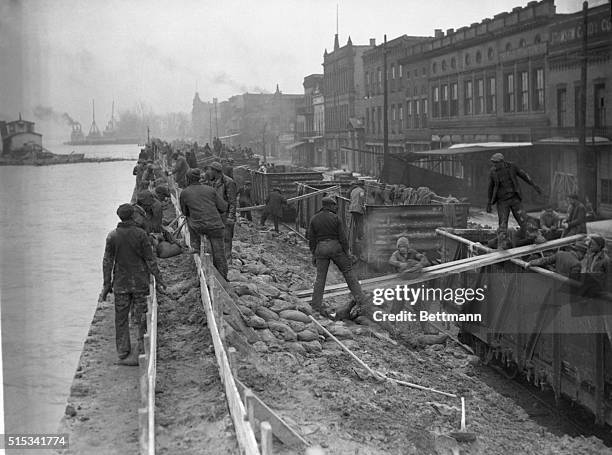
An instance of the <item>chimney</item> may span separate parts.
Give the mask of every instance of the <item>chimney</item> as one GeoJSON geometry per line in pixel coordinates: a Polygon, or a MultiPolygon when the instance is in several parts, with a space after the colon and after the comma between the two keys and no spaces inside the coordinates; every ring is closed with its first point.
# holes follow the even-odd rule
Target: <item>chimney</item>
{"type": "Polygon", "coordinates": [[[454,33],[454,29],[452,28],[448,29],[447,30],[446,35],[449,36],[449,35],[454,33]]]}
{"type": "Polygon", "coordinates": [[[442,29],[436,29],[435,28],[434,33],[435,38],[440,38],[444,37],[444,31],[443,33],[442,29]]]}
{"type": "Polygon", "coordinates": [[[370,46],[376,46],[376,39],[374,38],[370,38],[369,40],[370,46]]]}

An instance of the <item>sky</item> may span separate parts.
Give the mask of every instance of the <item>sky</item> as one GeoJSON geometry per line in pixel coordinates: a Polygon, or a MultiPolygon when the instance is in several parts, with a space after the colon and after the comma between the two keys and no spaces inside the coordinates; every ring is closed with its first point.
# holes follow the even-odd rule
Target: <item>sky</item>
{"type": "MultiPolygon", "coordinates": [[[[389,40],[403,34],[431,36],[435,29],[459,28],[528,3],[515,0],[383,0],[376,2],[368,0],[49,0],[0,0],[0,116],[16,117],[18,110],[29,116],[37,105],[48,107],[57,115],[65,112],[88,127],[91,117],[91,100],[95,98],[97,124],[103,127],[110,116],[112,102],[116,102],[116,110],[145,106],[156,113],[189,112],[196,88],[203,100],[226,99],[233,95],[246,92],[274,92],[277,83],[283,93],[303,93],[302,80],[307,74],[322,73],[323,51],[332,49],[338,8],[338,29],[341,46],[345,44],[350,34],[353,44],[366,44],[371,37],[382,43],[385,32],[389,40]]],[[[558,14],[581,10],[580,0],[556,0],[558,14]]],[[[593,0],[589,5],[604,4],[606,0],[593,0]]]]}

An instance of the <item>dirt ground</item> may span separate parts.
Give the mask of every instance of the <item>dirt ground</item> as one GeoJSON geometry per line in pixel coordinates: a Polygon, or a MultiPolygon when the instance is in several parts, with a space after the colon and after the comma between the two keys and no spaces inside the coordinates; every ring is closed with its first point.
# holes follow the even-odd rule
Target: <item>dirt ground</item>
{"type": "MultiPolygon", "coordinates": [[[[387,382],[378,382],[312,324],[285,319],[313,311],[293,297],[293,291],[312,287],[315,272],[306,243],[285,228],[281,234],[259,231],[253,224],[245,223],[236,226],[234,257],[230,270],[230,285],[247,324],[255,335],[247,349],[239,350],[238,377],[308,441],[325,447],[329,455],[419,454],[452,455],[454,442],[447,434],[460,428],[460,400],[387,382]]],[[[159,299],[159,337],[156,406],[157,451],[161,454],[236,454],[238,450],[201,303],[192,257],[186,255],[159,261],[168,289],[159,299]]],[[[550,431],[516,403],[509,394],[502,395],[491,381],[490,372],[450,341],[442,345],[416,346],[410,336],[399,339],[397,345],[375,336],[369,328],[352,323],[318,319],[369,366],[391,377],[463,396],[467,405],[467,430],[477,435],[477,442],[458,447],[462,454],[612,454],[597,438],[572,437],[550,431]]],[[[111,305],[103,305],[97,312],[86,344],[69,401],[78,414],[61,422],[71,436],[71,454],[137,454],[137,369],[115,366],[111,305]]],[[[331,265],[327,284],[341,281],[340,273],[331,265]]],[[[276,441],[274,453],[295,454],[276,441]]],[[[336,298],[336,304],[348,301],[348,296],[336,298]]]]}
{"type": "MultiPolygon", "coordinates": [[[[74,415],[66,415],[62,418],[58,432],[69,434],[70,448],[59,453],[67,454],[121,455],[138,453],[138,409],[139,405],[138,368],[116,365],[117,357],[115,349],[114,307],[112,303],[106,302],[98,305],[81,355],[68,400],[67,411],[72,410],[74,415]]],[[[136,333],[132,330],[132,341],[136,339],[136,333]]]]}

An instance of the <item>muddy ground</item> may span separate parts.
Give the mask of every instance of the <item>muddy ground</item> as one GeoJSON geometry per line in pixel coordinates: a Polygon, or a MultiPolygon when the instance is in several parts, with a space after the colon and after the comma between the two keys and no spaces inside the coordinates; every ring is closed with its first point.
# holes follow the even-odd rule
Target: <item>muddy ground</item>
{"type": "MultiPolygon", "coordinates": [[[[236,227],[234,258],[231,266],[229,287],[244,318],[244,348],[239,349],[238,377],[312,444],[319,444],[335,455],[420,454],[453,454],[453,441],[447,434],[460,428],[460,400],[376,380],[310,322],[295,320],[313,311],[294,297],[294,290],[312,287],[315,273],[306,243],[285,228],[281,234],[260,231],[252,224],[244,223],[236,227]]],[[[420,334],[418,327],[393,343],[375,336],[370,328],[351,323],[318,319],[369,366],[389,376],[466,397],[467,406],[467,430],[476,434],[478,442],[460,447],[462,454],[589,454],[612,453],[597,438],[569,437],[535,418],[497,386],[490,372],[452,342],[430,346],[418,345],[413,338],[420,334]]],[[[238,454],[234,432],[225,399],[202,306],[192,256],[186,255],[159,261],[168,289],[165,295],[159,296],[159,334],[156,409],[157,452],[161,454],[238,454]]],[[[115,359],[112,305],[104,304],[97,311],[85,347],[69,401],[77,413],[62,423],[71,436],[72,454],[137,454],[137,368],[113,366],[115,359]]],[[[331,265],[327,284],[342,281],[338,271],[331,265]]],[[[276,451],[282,454],[299,453],[285,448],[276,440],[276,451]]],[[[345,303],[350,297],[337,297],[335,304],[345,303]]]]}

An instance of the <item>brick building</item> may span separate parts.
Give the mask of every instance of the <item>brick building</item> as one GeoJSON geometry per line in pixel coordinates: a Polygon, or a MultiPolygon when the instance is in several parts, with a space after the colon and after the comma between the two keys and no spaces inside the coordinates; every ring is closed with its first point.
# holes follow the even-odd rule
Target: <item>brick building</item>
{"type": "Polygon", "coordinates": [[[350,153],[351,150],[362,150],[364,146],[364,99],[365,93],[363,81],[363,62],[362,57],[365,51],[372,48],[374,44],[364,45],[353,45],[350,36],[346,45],[341,48],[336,34],[333,51],[328,53],[325,49],[323,65],[324,69],[323,86],[325,130],[324,136],[325,148],[325,162],[315,164],[354,170],[359,168],[356,158],[356,154],[350,153]]]}
{"type": "Polygon", "coordinates": [[[303,101],[297,109],[296,132],[296,138],[297,142],[289,146],[292,152],[292,163],[311,167],[315,166],[315,150],[323,148],[323,137],[315,128],[315,111],[314,98],[320,95],[323,81],[323,74],[312,74],[305,77],[303,82],[304,92],[304,96],[303,101]]]}

